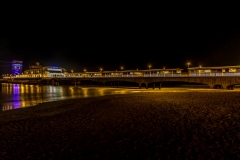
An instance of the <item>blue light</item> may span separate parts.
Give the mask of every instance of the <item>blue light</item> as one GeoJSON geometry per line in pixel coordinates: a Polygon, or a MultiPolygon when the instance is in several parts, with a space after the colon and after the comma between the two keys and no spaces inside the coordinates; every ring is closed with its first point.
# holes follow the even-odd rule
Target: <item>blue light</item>
{"type": "Polygon", "coordinates": [[[14,76],[22,73],[22,64],[16,63],[12,63],[12,73],[14,76]]]}
{"type": "Polygon", "coordinates": [[[50,66],[50,68],[57,69],[60,67],[54,66],[50,66]]]}

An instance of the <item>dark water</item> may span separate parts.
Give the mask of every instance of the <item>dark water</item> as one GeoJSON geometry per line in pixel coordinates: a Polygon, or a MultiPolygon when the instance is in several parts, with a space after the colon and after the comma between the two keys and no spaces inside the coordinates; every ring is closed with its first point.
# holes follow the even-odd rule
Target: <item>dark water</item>
{"type": "MultiPolygon", "coordinates": [[[[49,85],[45,86],[35,85],[17,84],[3,83],[0,92],[0,111],[4,111],[8,110],[28,107],[37,105],[37,104],[46,102],[62,100],[66,99],[81,98],[94,97],[115,94],[125,94],[141,92],[152,91],[153,90],[150,85],[148,91],[142,87],[142,89],[138,89],[138,87],[132,87],[128,86],[116,88],[104,87],[92,87],[70,86],[53,86],[49,85]]],[[[205,85],[197,85],[175,84],[163,84],[161,91],[177,90],[198,89],[209,89],[209,87],[205,85]]],[[[159,91],[156,85],[156,89],[154,91],[159,91]]]]}

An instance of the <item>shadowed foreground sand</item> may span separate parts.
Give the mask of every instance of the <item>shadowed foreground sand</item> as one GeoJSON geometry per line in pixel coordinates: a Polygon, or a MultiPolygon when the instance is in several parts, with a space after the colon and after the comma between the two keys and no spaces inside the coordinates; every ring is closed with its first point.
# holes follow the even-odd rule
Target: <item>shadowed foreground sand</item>
{"type": "Polygon", "coordinates": [[[8,111],[0,113],[0,159],[110,159],[240,159],[240,92],[208,92],[200,91],[198,92],[163,92],[141,93],[126,95],[117,95],[85,99],[78,99],[54,102],[42,104],[37,107],[8,111]]]}

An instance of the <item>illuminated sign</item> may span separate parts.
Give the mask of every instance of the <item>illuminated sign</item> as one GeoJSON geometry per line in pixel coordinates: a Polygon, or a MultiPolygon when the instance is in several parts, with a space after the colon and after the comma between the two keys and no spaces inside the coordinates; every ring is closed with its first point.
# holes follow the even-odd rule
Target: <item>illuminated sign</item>
{"type": "Polygon", "coordinates": [[[54,66],[50,66],[49,68],[58,69],[59,67],[54,66]]]}
{"type": "Polygon", "coordinates": [[[181,70],[177,70],[176,73],[181,73],[181,70]]]}
{"type": "Polygon", "coordinates": [[[229,68],[229,72],[236,72],[236,69],[234,68],[229,68]]]}
{"type": "Polygon", "coordinates": [[[62,69],[57,69],[51,68],[47,68],[48,71],[62,71],[62,69]]]}
{"type": "Polygon", "coordinates": [[[211,72],[211,70],[209,68],[208,70],[204,70],[204,72],[211,72]]]}

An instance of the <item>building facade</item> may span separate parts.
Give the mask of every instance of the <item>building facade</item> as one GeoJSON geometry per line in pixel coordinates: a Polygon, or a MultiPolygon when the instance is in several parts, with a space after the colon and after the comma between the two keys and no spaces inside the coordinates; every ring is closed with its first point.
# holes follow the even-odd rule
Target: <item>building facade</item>
{"type": "Polygon", "coordinates": [[[34,65],[29,66],[29,69],[24,71],[24,74],[21,76],[36,77],[65,77],[65,73],[67,73],[67,70],[64,68],[56,66],[44,66],[40,65],[37,61],[34,65]]]}
{"type": "Polygon", "coordinates": [[[23,64],[22,66],[23,62],[22,61],[14,60],[12,62],[12,75],[14,76],[22,74],[22,68],[23,64]]]}

